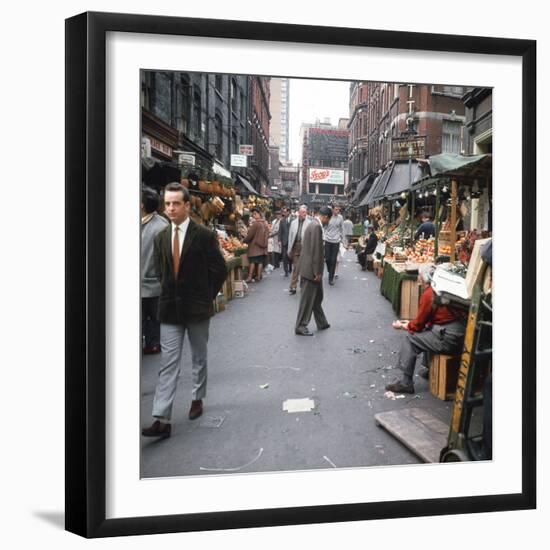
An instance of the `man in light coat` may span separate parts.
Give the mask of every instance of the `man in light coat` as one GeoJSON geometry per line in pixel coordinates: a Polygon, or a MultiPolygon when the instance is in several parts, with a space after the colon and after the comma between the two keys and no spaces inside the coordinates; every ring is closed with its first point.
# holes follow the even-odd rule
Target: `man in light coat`
{"type": "Polygon", "coordinates": [[[326,206],[320,209],[318,218],[313,219],[304,232],[303,242],[299,264],[299,270],[301,289],[301,294],[295,329],[295,334],[303,336],[312,336],[307,328],[313,313],[318,330],[324,330],[330,327],[322,308],[323,292],[322,282],[324,254],[322,225],[326,227],[333,213],[330,208],[326,206]]]}
{"type": "Polygon", "coordinates": [[[153,354],[160,353],[160,324],[158,318],[158,303],[161,289],[153,261],[154,253],[154,237],[168,225],[168,221],[157,213],[159,205],[159,197],[156,191],[148,187],[143,187],[141,197],[141,306],[142,328],[142,348],[144,354],[153,354]]]}
{"type": "Polygon", "coordinates": [[[298,216],[290,223],[288,242],[288,255],[293,265],[292,275],[289,287],[289,294],[296,294],[298,279],[298,266],[302,245],[303,235],[308,226],[311,222],[311,218],[308,217],[308,210],[306,205],[301,205],[298,211],[298,216]]]}

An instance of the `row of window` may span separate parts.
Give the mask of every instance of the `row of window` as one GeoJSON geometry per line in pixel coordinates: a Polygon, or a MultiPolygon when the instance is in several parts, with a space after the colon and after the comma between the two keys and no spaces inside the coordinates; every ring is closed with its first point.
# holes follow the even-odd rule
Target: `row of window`
{"type": "Polygon", "coordinates": [[[308,189],[310,194],[338,195],[344,195],[344,186],[340,185],[327,184],[323,184],[309,183],[308,189]]]}

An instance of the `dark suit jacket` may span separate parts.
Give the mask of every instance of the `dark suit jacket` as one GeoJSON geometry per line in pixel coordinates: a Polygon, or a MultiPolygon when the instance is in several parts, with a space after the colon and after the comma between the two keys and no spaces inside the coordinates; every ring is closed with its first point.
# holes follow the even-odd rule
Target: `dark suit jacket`
{"type": "Polygon", "coordinates": [[[212,316],[214,312],[213,301],[222,287],[227,275],[226,263],[221,253],[215,233],[190,220],[180,256],[180,264],[177,281],[174,277],[171,245],[172,223],[155,237],[155,259],[161,285],[161,292],[159,300],[159,319],[161,323],[182,324],[204,320],[212,316]]]}
{"type": "Polygon", "coordinates": [[[309,280],[313,280],[315,276],[323,274],[324,256],[323,235],[321,225],[317,219],[314,219],[306,228],[303,235],[301,252],[299,260],[298,271],[299,275],[304,278],[309,280]]]}

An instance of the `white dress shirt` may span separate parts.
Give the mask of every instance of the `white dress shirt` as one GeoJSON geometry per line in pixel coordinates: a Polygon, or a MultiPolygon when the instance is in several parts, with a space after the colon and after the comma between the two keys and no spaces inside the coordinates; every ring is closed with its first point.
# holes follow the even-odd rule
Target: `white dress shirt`
{"type": "Polygon", "coordinates": [[[187,217],[186,220],[179,225],[176,226],[172,221],[171,225],[171,229],[172,233],[171,240],[171,250],[173,250],[174,239],[175,233],[175,229],[177,226],[179,233],[178,235],[179,239],[180,259],[181,257],[181,253],[186,234],[189,224],[190,217],[187,217]]]}

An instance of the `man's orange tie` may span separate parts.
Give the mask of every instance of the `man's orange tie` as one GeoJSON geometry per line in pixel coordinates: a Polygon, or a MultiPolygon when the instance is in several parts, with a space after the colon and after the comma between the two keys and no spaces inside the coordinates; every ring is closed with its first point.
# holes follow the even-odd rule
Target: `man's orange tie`
{"type": "Polygon", "coordinates": [[[174,228],[173,251],[173,260],[174,276],[177,281],[180,259],[179,233],[179,228],[177,226],[174,228]]]}

